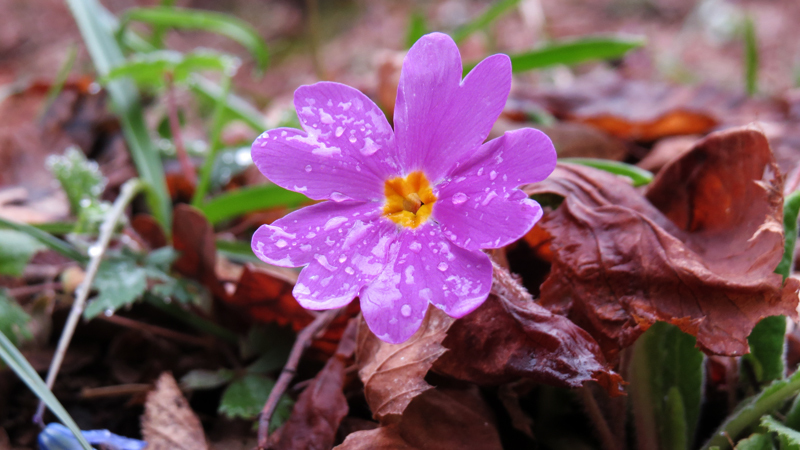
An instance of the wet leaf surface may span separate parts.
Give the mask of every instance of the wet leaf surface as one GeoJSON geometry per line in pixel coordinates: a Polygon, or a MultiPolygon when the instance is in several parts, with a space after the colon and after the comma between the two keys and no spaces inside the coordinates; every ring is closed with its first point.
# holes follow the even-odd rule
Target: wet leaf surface
{"type": "Polygon", "coordinates": [[[530,194],[555,194],[565,198],[560,207],[544,216],[538,227],[554,238],[548,245],[553,255],[551,272],[541,288],[541,303],[556,313],[563,313],[595,337],[608,357],[615,357],[620,349],[628,346],[657,319],[668,322],[697,337],[698,347],[711,354],[740,355],[748,351],[746,337],[762,317],[781,314],[796,317],[797,285],[790,280],[784,292],[780,276],[773,272],[783,253],[781,184],[767,140],[761,133],[747,128],[713,134],[661,171],[644,197],[618,177],[583,167],[561,165],[547,181],[527,187],[530,194]]]}

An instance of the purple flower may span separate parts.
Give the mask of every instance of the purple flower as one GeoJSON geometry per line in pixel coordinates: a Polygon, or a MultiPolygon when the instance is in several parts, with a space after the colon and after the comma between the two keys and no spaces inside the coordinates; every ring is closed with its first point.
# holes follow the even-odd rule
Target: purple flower
{"type": "Polygon", "coordinates": [[[500,54],[487,57],[462,80],[462,65],[458,48],[449,36],[437,32],[423,37],[411,48],[404,62],[398,88],[393,130],[379,108],[358,90],[338,83],[322,82],[295,90],[294,102],[303,131],[287,128],[266,131],[252,145],[252,160],[273,183],[324,202],[306,207],[258,229],[252,238],[252,250],[264,262],[287,267],[305,266],[292,293],[303,307],[316,310],[343,307],[358,295],[367,325],[382,341],[402,343],[418,329],[430,303],[456,319],[474,311],[488,296],[492,282],[492,264],[482,249],[502,247],[522,237],[542,216],[541,207],[517,187],[545,179],[555,168],[556,154],[550,139],[535,129],[520,129],[483,143],[507,101],[511,82],[511,65],[508,56],[500,54]]]}

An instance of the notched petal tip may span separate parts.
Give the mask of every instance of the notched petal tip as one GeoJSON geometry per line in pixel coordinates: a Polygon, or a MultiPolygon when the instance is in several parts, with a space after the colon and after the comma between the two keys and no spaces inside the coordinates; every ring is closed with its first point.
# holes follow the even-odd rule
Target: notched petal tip
{"type": "Polygon", "coordinates": [[[282,241],[281,236],[289,238],[294,238],[295,236],[278,227],[265,224],[258,228],[251,240],[251,249],[258,258],[266,263],[282,267],[297,267],[297,264],[293,263],[290,256],[284,251],[280,250],[286,246],[285,240],[282,241]],[[280,255],[274,255],[278,252],[283,253],[280,255]]]}

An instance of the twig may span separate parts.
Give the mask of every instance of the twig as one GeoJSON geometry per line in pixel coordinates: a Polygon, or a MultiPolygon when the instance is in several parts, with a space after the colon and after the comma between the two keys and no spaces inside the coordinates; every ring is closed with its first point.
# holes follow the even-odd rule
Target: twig
{"type": "Polygon", "coordinates": [[[269,436],[269,425],[273,414],[281,397],[288,387],[295,374],[298,364],[303,353],[310,345],[312,340],[316,335],[327,327],[330,323],[340,312],[343,308],[326,311],[320,314],[307,326],[299,332],[288,359],[260,414],[259,420],[258,437],[258,450],[264,450],[267,448],[269,436]]]}
{"type": "Polygon", "coordinates": [[[124,327],[163,337],[187,344],[208,348],[213,345],[213,342],[203,338],[183,333],[158,326],[141,322],[128,318],[114,315],[109,317],[103,316],[98,316],[98,319],[124,327]]]}
{"type": "MultiPolygon", "coordinates": [[[[52,390],[55,380],[78,322],[82,314],[87,298],[105,252],[109,244],[115,228],[127,205],[145,185],[138,179],[131,179],[122,186],[120,194],[115,201],[111,210],[100,227],[100,235],[98,241],[89,250],[90,259],[85,276],[75,292],[76,297],[58,343],[58,345],[49,369],[46,381],[47,388],[52,390]]],[[[41,400],[33,419],[34,423],[44,426],[43,417],[45,405],[41,400]]]]}
{"type": "Polygon", "coordinates": [[[621,448],[617,440],[613,434],[600,409],[593,394],[588,386],[582,386],[579,390],[587,413],[594,427],[602,446],[606,450],[617,450],[621,448]]]}
{"type": "Polygon", "coordinates": [[[80,398],[85,399],[111,397],[128,396],[140,394],[150,391],[154,387],[150,384],[134,383],[136,384],[126,384],[110,386],[106,386],[93,388],[83,388],[80,394],[80,398]]]}
{"type": "Polygon", "coordinates": [[[183,144],[177,107],[174,90],[173,76],[170,72],[165,75],[167,86],[166,94],[167,100],[168,120],[176,152],[177,157],[180,163],[183,175],[192,186],[197,186],[197,178],[195,170],[183,144]]]}

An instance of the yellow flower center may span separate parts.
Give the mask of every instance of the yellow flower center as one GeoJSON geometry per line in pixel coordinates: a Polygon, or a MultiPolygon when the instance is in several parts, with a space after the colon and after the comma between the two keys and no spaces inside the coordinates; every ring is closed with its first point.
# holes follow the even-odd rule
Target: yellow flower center
{"type": "Polygon", "coordinates": [[[422,172],[418,171],[409,174],[405,177],[396,177],[385,182],[385,191],[386,201],[383,211],[384,216],[398,224],[406,227],[415,228],[422,224],[430,217],[433,205],[437,199],[433,193],[428,180],[422,172]]]}

